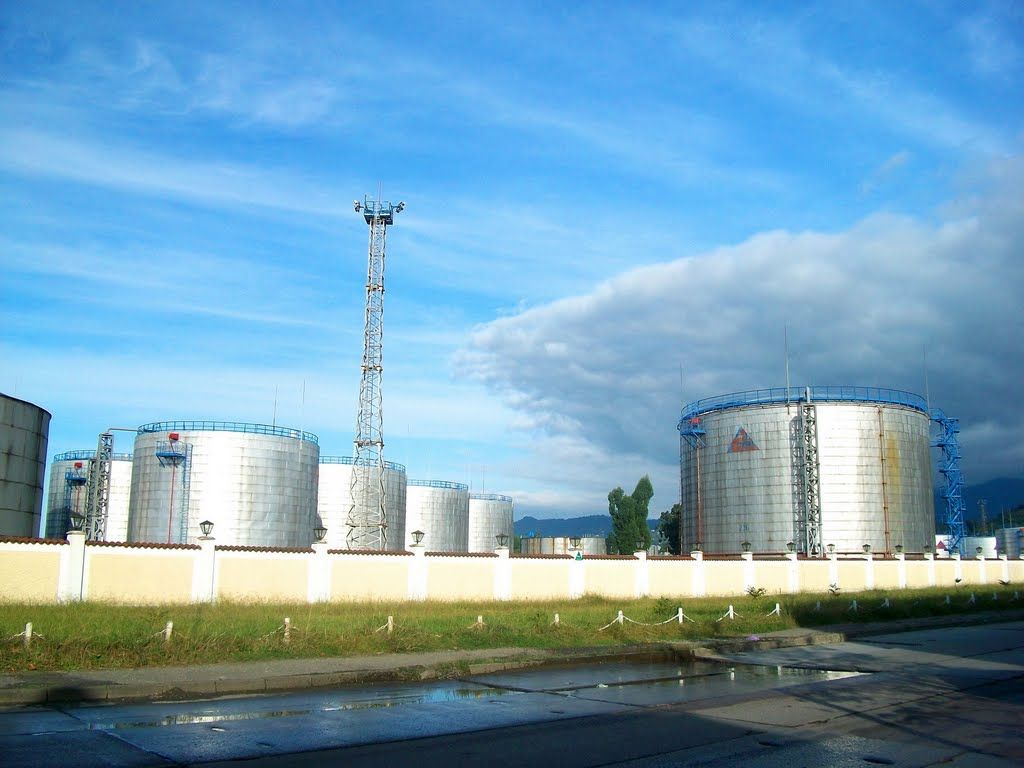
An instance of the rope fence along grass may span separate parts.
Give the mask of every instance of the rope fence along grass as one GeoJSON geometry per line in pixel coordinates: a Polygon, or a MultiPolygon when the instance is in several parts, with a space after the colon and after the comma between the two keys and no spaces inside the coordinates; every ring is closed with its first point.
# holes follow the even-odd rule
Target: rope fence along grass
{"type": "Polygon", "coordinates": [[[671,598],[623,600],[588,597],[571,601],[506,602],[405,602],[284,604],[234,603],[133,606],[86,602],[55,605],[0,603],[0,671],[118,668],[291,658],[369,655],[383,653],[511,647],[562,648],[605,646],[718,637],[740,637],[795,627],[1024,608],[1024,599],[1015,585],[997,585],[972,592],[961,589],[902,590],[818,595],[781,595],[691,599],[671,598]],[[42,641],[26,646],[23,633],[28,622],[42,641]],[[735,619],[719,621],[733,604],[735,619]],[[848,610],[853,599],[858,600],[858,612],[848,610]],[[622,612],[625,620],[609,622],[622,612]],[[685,620],[677,619],[682,607],[685,620]]]}

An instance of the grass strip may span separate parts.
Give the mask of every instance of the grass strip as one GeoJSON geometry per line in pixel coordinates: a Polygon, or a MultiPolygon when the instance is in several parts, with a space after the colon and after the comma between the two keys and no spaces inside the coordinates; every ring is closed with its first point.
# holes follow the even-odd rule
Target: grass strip
{"type": "Polygon", "coordinates": [[[230,603],[136,606],[89,602],[57,605],[0,603],[0,668],[3,672],[145,667],[290,658],[337,657],[424,651],[479,649],[506,647],[555,648],[599,647],[722,637],[743,637],[790,628],[1024,608],[1024,599],[1011,584],[972,588],[875,591],[846,594],[761,595],[744,597],[613,599],[588,596],[574,601],[496,602],[230,603]],[[672,617],[680,605],[692,622],[652,625],[672,617]],[[18,636],[30,621],[36,636],[27,650],[18,636]],[[175,624],[171,641],[165,644],[161,633],[168,620],[175,624]],[[621,611],[636,623],[615,623],[600,632],[621,611]],[[291,618],[290,641],[284,642],[283,618],[291,618]],[[394,616],[394,632],[376,631],[394,616]],[[722,618],[732,603],[738,618],[722,618]],[[779,602],[782,615],[768,615],[779,602]],[[480,614],[486,624],[474,626],[480,614]]]}

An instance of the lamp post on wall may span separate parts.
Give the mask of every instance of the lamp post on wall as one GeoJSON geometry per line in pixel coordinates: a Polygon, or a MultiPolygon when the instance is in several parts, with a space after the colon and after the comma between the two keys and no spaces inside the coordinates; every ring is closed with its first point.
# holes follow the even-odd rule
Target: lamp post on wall
{"type": "Polygon", "coordinates": [[[203,520],[199,525],[202,535],[202,537],[206,538],[210,536],[214,527],[214,523],[209,520],[203,520]]]}
{"type": "Polygon", "coordinates": [[[327,528],[321,524],[315,527],[313,531],[314,533],[316,543],[322,543],[327,535],[327,528]]]}
{"type": "Polygon", "coordinates": [[[498,549],[503,549],[507,548],[508,538],[509,538],[507,533],[501,532],[496,535],[495,537],[498,549]]]}
{"type": "Polygon", "coordinates": [[[416,547],[420,546],[425,534],[422,530],[417,530],[412,532],[413,542],[412,546],[416,547]]]}

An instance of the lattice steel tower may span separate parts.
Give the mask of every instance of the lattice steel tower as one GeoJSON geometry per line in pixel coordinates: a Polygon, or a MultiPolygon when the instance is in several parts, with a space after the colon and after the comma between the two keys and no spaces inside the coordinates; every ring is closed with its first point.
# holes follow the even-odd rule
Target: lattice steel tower
{"type": "Polygon", "coordinates": [[[346,543],[349,549],[383,550],[387,542],[387,529],[385,513],[385,498],[381,391],[384,278],[387,227],[394,223],[394,215],[404,209],[404,202],[393,205],[387,201],[366,199],[354,202],[355,211],[362,214],[369,227],[368,263],[363,352],[353,466],[351,476],[351,506],[348,514],[346,543]]]}

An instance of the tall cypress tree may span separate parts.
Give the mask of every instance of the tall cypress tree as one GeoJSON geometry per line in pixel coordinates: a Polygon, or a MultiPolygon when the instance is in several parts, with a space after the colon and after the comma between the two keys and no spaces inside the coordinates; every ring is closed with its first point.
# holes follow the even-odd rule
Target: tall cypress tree
{"type": "Polygon", "coordinates": [[[612,532],[608,538],[609,553],[630,554],[636,550],[637,542],[641,542],[644,549],[649,548],[651,541],[650,529],[647,522],[649,502],[653,496],[653,487],[649,478],[646,474],[638,482],[632,494],[627,497],[621,487],[617,487],[608,494],[609,512],[612,519],[612,532]]]}

